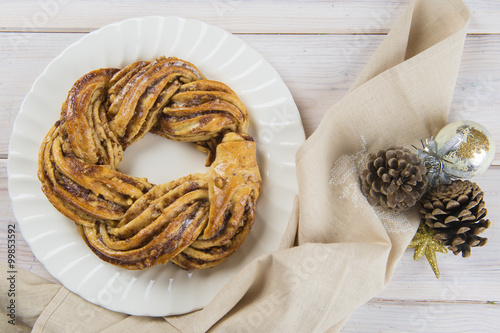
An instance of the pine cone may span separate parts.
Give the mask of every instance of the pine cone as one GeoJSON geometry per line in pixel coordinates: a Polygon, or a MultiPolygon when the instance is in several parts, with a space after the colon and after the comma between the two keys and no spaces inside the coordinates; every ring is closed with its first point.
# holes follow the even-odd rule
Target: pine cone
{"type": "Polygon", "coordinates": [[[381,150],[375,154],[369,154],[367,158],[366,168],[360,172],[361,188],[362,191],[372,205],[380,205],[384,207],[399,211],[403,211],[415,205],[418,200],[422,197],[427,188],[427,183],[426,168],[416,154],[405,148],[399,147],[393,147],[386,150],[381,150]]]}
{"type": "Polygon", "coordinates": [[[462,257],[469,257],[471,253],[471,247],[483,246],[487,243],[487,239],[477,236],[489,227],[491,223],[488,219],[484,219],[487,213],[483,199],[484,194],[476,183],[466,180],[457,180],[448,185],[441,185],[432,189],[422,198],[421,203],[422,207],[421,212],[426,224],[431,228],[437,231],[435,238],[439,240],[451,250],[455,255],[462,253],[462,257]]]}

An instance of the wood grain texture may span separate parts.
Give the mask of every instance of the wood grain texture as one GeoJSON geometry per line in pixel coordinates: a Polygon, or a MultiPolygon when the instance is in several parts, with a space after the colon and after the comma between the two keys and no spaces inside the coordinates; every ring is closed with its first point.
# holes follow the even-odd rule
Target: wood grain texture
{"type": "MultiPolygon", "coordinates": [[[[327,109],[345,95],[352,84],[384,37],[377,35],[366,36],[326,35],[238,35],[245,41],[263,55],[277,70],[291,91],[300,111],[306,135],[310,135],[318,125],[327,109]]],[[[15,117],[25,95],[36,78],[50,61],[72,43],[81,38],[83,34],[75,33],[0,33],[0,44],[6,47],[0,51],[0,93],[0,154],[6,155],[8,143],[15,117]]],[[[500,35],[486,35],[484,36],[469,36],[466,40],[463,57],[450,112],[450,120],[465,119],[475,120],[485,125],[493,134],[496,141],[500,143],[500,123],[498,119],[497,111],[500,107],[500,35]]],[[[500,150],[498,149],[493,163],[500,166],[500,150]]]]}
{"type": "MultiPolygon", "coordinates": [[[[231,0],[162,1],[158,0],[147,1],[119,0],[102,1],[96,0],[81,1],[59,0],[22,0],[22,14],[19,16],[20,2],[15,0],[3,0],[0,9],[1,31],[46,31],[55,32],[80,31],[87,32],[110,23],[133,17],[156,15],[166,16],[171,15],[199,19],[226,29],[234,33],[333,33],[337,34],[368,33],[387,33],[390,28],[409,2],[409,0],[342,0],[335,1],[313,0],[281,0],[277,1],[259,0],[255,1],[231,0]]],[[[500,33],[500,21],[496,19],[500,14],[500,3],[495,0],[463,0],[473,14],[469,33],[500,33]]]]}
{"type": "Polygon", "coordinates": [[[484,333],[489,332],[498,332],[500,304],[475,304],[435,302],[430,301],[418,302],[406,302],[378,300],[374,299],[355,311],[341,331],[343,333],[369,333],[380,332],[387,333],[418,332],[433,333],[456,332],[484,333]]]}

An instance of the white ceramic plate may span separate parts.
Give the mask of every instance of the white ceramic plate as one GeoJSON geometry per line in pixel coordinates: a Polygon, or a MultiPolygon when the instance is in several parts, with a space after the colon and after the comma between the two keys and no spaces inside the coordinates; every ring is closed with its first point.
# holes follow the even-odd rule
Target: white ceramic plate
{"type": "MultiPolygon", "coordinates": [[[[262,56],[238,38],[224,30],[199,21],[175,17],[147,17],[127,20],[110,25],[89,34],[69,47],[50,63],[34,84],[24,101],[15,123],[10,143],[8,165],[9,188],[14,212],[22,233],[37,258],[54,277],[70,290],[91,302],[112,310],[135,315],[160,316],[185,313],[205,307],[223,287],[240,269],[259,256],[277,250],[288,221],[297,189],[295,171],[295,152],[305,138],[298,110],[289,91],[278,74],[262,56]],[[237,93],[249,111],[251,121],[250,133],[258,143],[258,160],[263,180],[262,193],[258,200],[256,221],[244,244],[233,256],[217,267],[208,270],[187,272],[170,263],[141,271],[131,271],[119,268],[102,261],[90,251],[77,232],[74,224],[55,210],[41,191],[37,175],[37,153],[42,140],[49,129],[59,117],[61,105],[74,82],[85,73],[98,68],[111,67],[121,68],[137,60],[150,60],[162,55],[179,57],[193,63],[209,78],[226,83],[237,93]]],[[[155,184],[166,182],[194,172],[205,172],[205,155],[187,143],[174,142],[149,134],[125,152],[121,170],[132,175],[146,177],[155,184]]]]}

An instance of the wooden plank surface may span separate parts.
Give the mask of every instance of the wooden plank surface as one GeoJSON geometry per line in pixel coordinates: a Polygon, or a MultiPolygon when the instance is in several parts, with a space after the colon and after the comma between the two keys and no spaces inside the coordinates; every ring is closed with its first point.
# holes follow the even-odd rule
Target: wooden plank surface
{"type": "MultiPolygon", "coordinates": [[[[278,71],[291,91],[300,112],[307,137],[314,131],[327,109],[344,96],[381,41],[384,36],[314,35],[238,35],[246,42],[261,53],[278,71]]],[[[6,156],[9,139],[14,120],[24,97],[35,79],[50,61],[68,46],[84,35],[79,33],[1,33],[0,44],[5,46],[0,52],[0,94],[0,156],[6,156]],[[10,45],[13,41],[19,44],[10,45]]],[[[496,141],[500,143],[500,123],[496,111],[500,109],[500,35],[473,35],[466,39],[463,57],[450,113],[450,120],[465,119],[474,120],[486,125],[493,134],[496,141]]],[[[500,166],[500,150],[498,149],[493,163],[500,166]]]]}
{"type": "MultiPolygon", "coordinates": [[[[259,0],[255,1],[229,0],[164,1],[160,0],[147,1],[117,0],[104,1],[96,0],[79,1],[61,0],[23,0],[21,10],[21,2],[16,0],[3,0],[0,13],[1,31],[47,31],[54,32],[81,31],[86,32],[113,22],[119,21],[132,16],[169,15],[199,19],[226,29],[233,33],[333,33],[337,34],[341,33],[387,33],[390,28],[409,2],[409,0],[341,0],[336,1],[314,0],[281,0],[277,1],[259,0]]],[[[469,33],[500,33],[500,3],[495,0],[464,0],[473,14],[469,33]]]]}
{"type": "Polygon", "coordinates": [[[471,333],[498,332],[500,305],[491,303],[473,304],[461,303],[429,302],[398,302],[373,300],[355,311],[343,329],[341,333],[370,333],[379,332],[386,333],[419,332],[434,333],[457,332],[463,333],[467,332],[471,333]]]}

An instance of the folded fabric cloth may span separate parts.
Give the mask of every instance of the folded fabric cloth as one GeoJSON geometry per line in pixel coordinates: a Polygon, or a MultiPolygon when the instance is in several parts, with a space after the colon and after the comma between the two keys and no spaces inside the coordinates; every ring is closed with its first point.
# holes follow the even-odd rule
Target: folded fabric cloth
{"type": "MultiPolygon", "coordinates": [[[[395,267],[417,229],[420,217],[416,209],[400,214],[371,207],[359,189],[358,172],[364,156],[368,153],[394,145],[404,146],[417,145],[420,139],[433,135],[445,124],[451,102],[469,20],[469,12],[460,0],[418,0],[411,3],[384,40],[346,96],[328,110],[314,134],[300,148],[296,157],[299,195],[279,251],[259,257],[238,273],[204,309],[183,315],[160,318],[134,317],[110,311],[85,301],[62,286],[50,283],[19,269],[17,278],[16,319],[18,331],[71,332],[122,332],[162,330],[168,332],[312,332],[338,332],[352,312],[378,293],[389,283],[395,267]]],[[[6,266],[1,267],[0,285],[3,291],[7,287],[6,266]]],[[[0,296],[4,319],[8,312],[8,300],[4,292],[0,296]]],[[[13,327],[1,320],[1,331],[8,332],[13,327]]]]}

